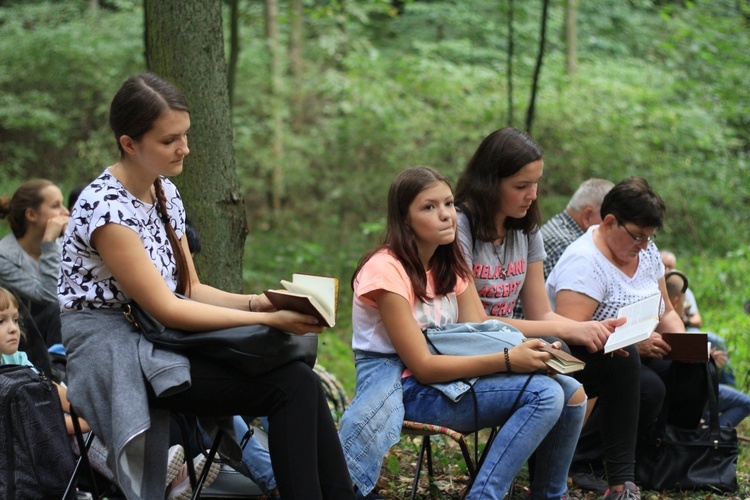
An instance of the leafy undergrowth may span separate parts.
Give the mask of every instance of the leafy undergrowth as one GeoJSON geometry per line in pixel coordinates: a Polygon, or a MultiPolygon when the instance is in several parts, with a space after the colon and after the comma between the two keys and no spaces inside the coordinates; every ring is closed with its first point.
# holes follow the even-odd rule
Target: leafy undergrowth
{"type": "MultiPolygon", "coordinates": [[[[417,492],[417,499],[459,499],[463,490],[468,483],[468,475],[459,446],[449,439],[440,437],[431,437],[432,443],[434,478],[431,485],[427,478],[427,463],[423,466],[417,492]]],[[[401,500],[410,498],[417,458],[422,437],[402,436],[401,441],[391,449],[384,462],[377,488],[380,495],[389,500],[401,500]]],[[[696,500],[700,499],[721,498],[737,500],[750,498],[750,443],[741,443],[737,468],[738,490],[730,494],[722,494],[705,491],[689,492],[671,491],[667,492],[641,491],[641,498],[645,500],[686,499],[696,500]]],[[[528,482],[528,472],[524,466],[517,478],[513,498],[519,500],[525,499],[528,482]]],[[[576,499],[595,500],[602,497],[594,493],[571,488],[571,497],[576,499]]],[[[737,431],[746,435],[750,433],[750,422],[745,421],[737,431]]],[[[466,439],[473,457],[474,451],[474,439],[472,435],[466,439]]],[[[480,433],[480,442],[484,442],[487,437],[480,433]]]]}

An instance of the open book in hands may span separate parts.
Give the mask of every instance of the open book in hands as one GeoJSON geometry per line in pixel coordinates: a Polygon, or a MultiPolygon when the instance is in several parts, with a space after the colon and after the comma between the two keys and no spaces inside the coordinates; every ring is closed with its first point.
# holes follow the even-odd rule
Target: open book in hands
{"type": "Polygon", "coordinates": [[[615,330],[609,337],[604,347],[604,353],[608,353],[644,340],[648,339],[658,324],[659,322],[659,309],[661,302],[661,294],[658,293],[651,296],[621,308],[618,312],[617,318],[627,317],[626,323],[615,328],[615,330]]]}
{"type": "Polygon", "coordinates": [[[283,310],[291,310],[316,317],[322,326],[333,327],[336,322],[339,282],[339,278],[306,274],[293,274],[292,281],[281,280],[282,290],[265,290],[265,294],[276,309],[283,310]]]}
{"type": "MultiPolygon", "coordinates": [[[[584,369],[585,365],[583,361],[560,349],[555,348],[552,344],[545,342],[538,350],[549,353],[553,356],[549,360],[545,361],[548,367],[562,374],[566,374],[578,371],[584,369]]],[[[530,338],[526,338],[524,341],[533,340],[530,338]]]]}

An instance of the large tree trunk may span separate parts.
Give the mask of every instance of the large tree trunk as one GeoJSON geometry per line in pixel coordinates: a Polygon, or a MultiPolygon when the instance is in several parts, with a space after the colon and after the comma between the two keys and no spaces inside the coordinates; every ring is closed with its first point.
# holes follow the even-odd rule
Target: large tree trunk
{"type": "Polygon", "coordinates": [[[279,11],[277,0],[265,0],[265,14],[267,43],[270,55],[270,89],[271,127],[272,131],[271,142],[272,161],[271,170],[271,202],[274,215],[277,220],[280,216],[282,201],[284,194],[283,149],[283,112],[282,87],[282,67],[278,17],[279,11]]]}
{"type": "Polygon", "coordinates": [[[148,64],[151,71],[172,82],[183,92],[191,108],[190,155],[185,161],[184,171],[175,181],[181,192],[188,215],[201,234],[203,251],[196,256],[196,265],[202,281],[226,290],[240,292],[242,285],[242,261],[247,225],[243,202],[235,169],[226,75],[221,10],[221,2],[186,2],[182,0],[144,0],[146,24],[146,51],[148,64]]]}
{"type": "Polygon", "coordinates": [[[565,31],[566,53],[566,59],[567,71],[569,76],[575,76],[577,69],[577,37],[578,33],[577,26],[577,0],[566,0],[565,9],[565,31]]]}

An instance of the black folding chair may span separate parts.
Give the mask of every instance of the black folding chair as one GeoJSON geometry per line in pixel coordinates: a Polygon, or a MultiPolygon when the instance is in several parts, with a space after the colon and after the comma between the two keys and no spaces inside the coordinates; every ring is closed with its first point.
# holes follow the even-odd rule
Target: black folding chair
{"type": "Polygon", "coordinates": [[[80,454],[76,462],[74,470],[65,492],[63,496],[63,500],[76,500],[76,491],[80,474],[85,470],[89,484],[90,493],[98,500],[103,498],[99,493],[95,476],[88,457],[88,452],[94,437],[93,432],[89,432],[85,439],[80,424],[79,419],[71,404],[70,413],[74,428],[76,440],[80,454]]]}
{"type": "MultiPolygon", "coordinates": [[[[96,500],[105,498],[106,492],[99,493],[96,478],[88,457],[88,452],[95,435],[90,431],[85,439],[80,425],[79,418],[71,405],[70,413],[73,423],[76,441],[81,452],[76,462],[73,473],[63,496],[63,500],[75,500],[77,486],[82,473],[85,472],[89,485],[89,491],[96,500]]],[[[219,429],[209,450],[201,475],[197,478],[194,464],[192,460],[186,460],[190,482],[193,490],[192,499],[196,500],[200,499],[200,494],[210,471],[210,465],[216,457],[219,445],[223,436],[223,431],[219,429]]],[[[187,450],[190,439],[189,426],[195,431],[195,418],[179,415],[177,419],[180,427],[181,438],[187,450]],[[189,424],[188,418],[193,418],[189,424]]]]}

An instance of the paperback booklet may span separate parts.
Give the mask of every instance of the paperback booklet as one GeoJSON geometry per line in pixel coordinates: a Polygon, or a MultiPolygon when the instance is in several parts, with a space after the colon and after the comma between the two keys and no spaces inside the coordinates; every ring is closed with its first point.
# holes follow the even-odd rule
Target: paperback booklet
{"type": "Polygon", "coordinates": [[[659,309],[661,302],[661,294],[657,293],[649,297],[623,307],[618,312],[617,318],[623,317],[627,317],[626,323],[617,327],[608,339],[604,347],[604,353],[608,353],[633,344],[649,338],[652,333],[659,322],[659,309]]]}
{"type": "Polygon", "coordinates": [[[663,340],[670,345],[671,349],[669,353],[663,356],[663,359],[681,361],[706,361],[709,359],[711,346],[708,341],[706,333],[661,333],[663,340]]]}
{"type": "MultiPolygon", "coordinates": [[[[545,362],[547,366],[561,374],[566,374],[578,371],[584,369],[585,365],[583,361],[568,353],[560,349],[557,349],[548,343],[546,343],[538,349],[540,350],[549,353],[554,357],[545,362]]],[[[529,337],[523,341],[531,340],[529,337]]]]}
{"type": "Polygon", "coordinates": [[[265,294],[273,305],[280,310],[291,310],[314,316],[324,325],[332,328],[336,323],[339,280],[334,277],[295,273],[292,277],[292,281],[281,280],[281,285],[285,288],[280,290],[265,290],[265,294]]]}

